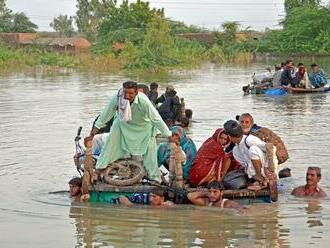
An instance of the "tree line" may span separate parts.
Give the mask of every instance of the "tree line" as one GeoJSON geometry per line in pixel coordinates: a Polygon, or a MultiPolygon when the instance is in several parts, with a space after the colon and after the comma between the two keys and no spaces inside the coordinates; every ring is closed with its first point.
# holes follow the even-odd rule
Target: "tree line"
{"type": "MultiPolygon", "coordinates": [[[[75,32],[73,26],[75,22],[77,28],[77,32],[93,42],[92,52],[96,55],[106,55],[116,59],[126,68],[136,68],[157,69],[167,67],[173,67],[184,64],[193,64],[199,61],[208,60],[215,62],[249,62],[252,58],[252,54],[256,52],[270,52],[280,54],[297,53],[304,54],[330,54],[330,6],[323,6],[320,0],[285,0],[284,5],[286,14],[280,23],[283,29],[273,30],[268,30],[258,39],[253,38],[249,29],[243,30],[246,35],[244,39],[237,39],[236,35],[237,31],[242,31],[238,22],[226,22],[221,25],[224,32],[214,32],[168,19],[165,15],[164,9],[151,8],[148,2],[139,0],[135,2],[111,0],[77,0],[77,10],[75,16],[60,15],[54,18],[50,25],[55,30],[62,36],[72,36],[75,32]],[[179,38],[176,34],[185,33],[198,33],[208,32],[213,34],[213,44],[201,41],[190,41],[179,38]],[[119,50],[113,47],[118,44],[119,50]]],[[[6,7],[5,0],[0,0],[0,32],[29,32],[34,31],[38,28],[22,13],[14,13],[6,7]]]]}

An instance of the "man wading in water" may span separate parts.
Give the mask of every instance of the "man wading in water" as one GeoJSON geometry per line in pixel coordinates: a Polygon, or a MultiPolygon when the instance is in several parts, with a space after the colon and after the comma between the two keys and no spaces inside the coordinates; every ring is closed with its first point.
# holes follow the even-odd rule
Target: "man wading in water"
{"type": "Polygon", "coordinates": [[[188,199],[195,205],[204,206],[223,208],[231,208],[239,210],[241,212],[245,212],[249,209],[245,206],[239,204],[238,202],[223,198],[222,198],[224,187],[219,181],[213,181],[208,184],[208,191],[201,191],[191,192],[187,194],[188,199]]]}
{"type": "Polygon", "coordinates": [[[291,194],[298,197],[326,197],[327,195],[318,185],[321,179],[321,169],[318,167],[308,167],[306,174],[306,185],[303,185],[298,187],[294,189],[293,190],[291,194]]]}
{"type": "Polygon", "coordinates": [[[78,177],[74,177],[68,182],[69,186],[69,190],[70,196],[74,201],[80,201],[81,194],[82,180],[82,179],[78,177]]]}

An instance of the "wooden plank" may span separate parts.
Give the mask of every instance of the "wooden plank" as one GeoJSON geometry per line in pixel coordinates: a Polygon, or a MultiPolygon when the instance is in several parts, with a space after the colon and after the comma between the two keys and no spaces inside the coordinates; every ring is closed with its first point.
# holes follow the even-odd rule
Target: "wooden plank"
{"type": "MultiPolygon", "coordinates": [[[[160,186],[141,185],[125,186],[114,186],[107,184],[98,182],[92,186],[90,186],[90,191],[107,192],[115,192],[119,193],[121,192],[125,193],[142,192],[149,192],[152,190],[163,188],[160,186]]],[[[269,196],[269,188],[258,191],[254,191],[246,189],[234,190],[225,190],[223,193],[224,198],[243,198],[252,197],[265,196],[269,196]]],[[[198,190],[207,191],[207,189],[205,188],[188,188],[187,191],[190,192],[198,190]]]]}

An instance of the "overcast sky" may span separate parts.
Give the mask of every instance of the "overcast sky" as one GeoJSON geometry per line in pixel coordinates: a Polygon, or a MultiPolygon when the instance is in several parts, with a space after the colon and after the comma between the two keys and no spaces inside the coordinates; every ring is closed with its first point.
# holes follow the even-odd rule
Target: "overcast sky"
{"type": "MultiPolygon", "coordinates": [[[[188,24],[192,24],[212,29],[220,29],[221,24],[225,21],[238,21],[244,27],[250,26],[256,30],[263,30],[267,27],[272,28],[278,27],[277,24],[284,14],[284,8],[283,4],[284,0],[150,0],[151,7],[165,8],[165,15],[172,19],[182,21],[188,24]]],[[[51,30],[49,24],[55,16],[61,14],[74,15],[76,11],[76,0],[6,0],[7,6],[15,12],[24,12],[29,16],[31,20],[39,26],[39,30],[43,31],[47,31],[51,30]]]]}

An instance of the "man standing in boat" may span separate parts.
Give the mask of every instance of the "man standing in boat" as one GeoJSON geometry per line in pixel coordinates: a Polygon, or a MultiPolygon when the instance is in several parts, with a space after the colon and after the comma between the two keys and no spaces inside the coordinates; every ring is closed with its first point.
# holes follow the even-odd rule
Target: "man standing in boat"
{"type": "Polygon", "coordinates": [[[132,81],[123,82],[123,88],[119,91],[117,95],[113,96],[105,108],[100,115],[89,137],[84,140],[91,140],[98,132],[111,118],[115,116],[113,124],[103,150],[96,164],[96,169],[100,170],[104,169],[110,164],[122,158],[132,155],[142,156],[143,160],[143,164],[147,172],[150,179],[160,182],[161,180],[160,172],[157,165],[157,146],[155,136],[158,129],[164,137],[171,137],[171,133],[155,108],[146,95],[138,92],[137,83],[132,81]]]}

